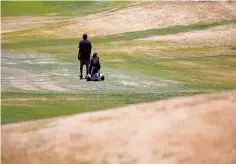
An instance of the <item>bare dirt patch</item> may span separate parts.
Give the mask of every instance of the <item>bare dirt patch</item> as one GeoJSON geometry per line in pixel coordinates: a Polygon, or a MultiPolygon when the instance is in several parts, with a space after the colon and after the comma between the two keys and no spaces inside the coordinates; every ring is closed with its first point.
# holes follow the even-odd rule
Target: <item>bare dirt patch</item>
{"type": "Polygon", "coordinates": [[[228,71],[230,70],[225,71],[221,70],[209,70],[209,69],[204,72],[207,72],[209,74],[213,75],[217,75],[223,77],[228,77],[230,79],[236,79],[236,71],[234,70],[228,71]]]}
{"type": "Polygon", "coordinates": [[[178,61],[179,64],[189,66],[200,66],[200,64],[195,62],[189,61],[178,61]]]}
{"type": "Polygon", "coordinates": [[[47,15],[43,16],[27,16],[9,17],[3,17],[1,18],[1,22],[2,26],[1,33],[9,32],[21,30],[33,28],[40,27],[48,23],[53,23],[61,21],[60,19],[63,19],[63,17],[59,17],[54,15],[47,15]]]}
{"type": "Polygon", "coordinates": [[[236,90],[223,93],[196,96],[135,105],[124,107],[117,109],[71,116],[54,119],[49,119],[2,126],[2,160],[5,164],[16,163],[22,164],[51,163],[82,163],[93,164],[116,163],[169,163],[173,164],[180,163],[190,163],[194,164],[203,163],[226,163],[233,164],[236,160],[236,152],[235,148],[236,138],[236,123],[235,119],[236,115],[235,109],[236,103],[236,90]]]}

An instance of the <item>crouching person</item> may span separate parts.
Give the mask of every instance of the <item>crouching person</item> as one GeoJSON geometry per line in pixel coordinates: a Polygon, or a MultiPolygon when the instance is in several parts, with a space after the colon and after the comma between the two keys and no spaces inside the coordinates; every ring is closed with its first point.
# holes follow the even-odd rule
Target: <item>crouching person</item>
{"type": "Polygon", "coordinates": [[[101,66],[99,60],[98,54],[95,52],[92,56],[90,60],[89,69],[89,74],[92,75],[99,72],[101,68],[101,66]]]}
{"type": "Polygon", "coordinates": [[[89,73],[86,79],[88,80],[86,81],[98,81],[102,80],[102,82],[105,78],[103,74],[100,74],[101,64],[100,66],[99,58],[97,54],[98,53],[94,53],[90,60],[89,69],[89,73]]]}

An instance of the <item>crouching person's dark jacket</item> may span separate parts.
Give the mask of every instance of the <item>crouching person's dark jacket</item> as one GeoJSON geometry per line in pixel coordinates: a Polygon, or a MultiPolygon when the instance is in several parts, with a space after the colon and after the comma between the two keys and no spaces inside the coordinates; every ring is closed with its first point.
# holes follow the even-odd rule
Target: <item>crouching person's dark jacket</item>
{"type": "Polygon", "coordinates": [[[93,56],[90,61],[89,68],[89,74],[93,74],[98,72],[101,68],[100,62],[99,61],[99,57],[96,56],[96,57],[93,56]]]}

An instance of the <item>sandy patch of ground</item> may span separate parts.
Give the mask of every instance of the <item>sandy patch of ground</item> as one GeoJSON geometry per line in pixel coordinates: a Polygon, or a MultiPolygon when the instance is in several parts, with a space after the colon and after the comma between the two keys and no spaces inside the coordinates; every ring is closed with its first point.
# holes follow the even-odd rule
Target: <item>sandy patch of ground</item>
{"type": "Polygon", "coordinates": [[[202,64],[190,61],[178,61],[177,63],[181,64],[182,65],[190,66],[199,67],[207,67],[203,65],[202,64]]]}
{"type": "Polygon", "coordinates": [[[128,81],[122,80],[120,81],[124,86],[135,87],[142,87],[146,88],[144,87],[149,88],[151,86],[165,86],[168,84],[161,83],[150,81],[142,81],[142,80],[134,82],[135,81],[128,81]]]}
{"type": "MultiPolygon", "coordinates": [[[[57,37],[72,37],[76,36],[81,37],[81,34],[85,32],[89,34],[89,36],[101,36],[126,32],[144,30],[155,28],[162,28],[170,26],[179,25],[186,25],[196,23],[201,21],[218,20],[226,18],[233,17],[234,13],[226,7],[222,3],[216,2],[206,2],[204,3],[200,2],[198,3],[194,2],[190,3],[180,2],[154,2],[150,4],[137,7],[132,7],[125,9],[115,11],[102,14],[98,14],[86,16],[65,24],[63,24],[52,29],[48,29],[38,33],[45,34],[56,34],[57,37]]],[[[236,3],[231,3],[231,8],[236,9],[236,3]]]]}
{"type": "Polygon", "coordinates": [[[236,16],[236,10],[234,4],[235,6],[235,1],[229,1],[229,3],[225,3],[224,1],[220,1],[221,4],[226,8],[231,11],[234,16],[236,16]],[[232,4],[233,4],[233,5],[232,6],[232,4]]]}
{"type": "Polygon", "coordinates": [[[209,70],[209,69],[204,72],[207,72],[209,74],[213,75],[217,75],[223,77],[228,77],[230,79],[235,79],[236,81],[236,71],[234,70],[229,70],[225,71],[219,70],[218,71],[214,70],[209,70]]]}
{"type": "Polygon", "coordinates": [[[121,80],[121,83],[126,86],[138,86],[139,84],[135,82],[129,81],[121,80]]]}
{"type": "Polygon", "coordinates": [[[33,28],[40,27],[48,23],[54,23],[62,21],[59,19],[63,19],[63,17],[60,17],[52,15],[48,15],[46,16],[27,16],[9,17],[2,17],[1,20],[2,27],[1,29],[1,33],[16,31],[21,30],[33,28]]]}
{"type": "Polygon", "coordinates": [[[125,62],[125,60],[123,59],[111,59],[113,60],[108,60],[106,61],[113,62],[125,62]]]}
{"type": "MultiPolygon", "coordinates": [[[[117,58],[117,53],[123,53],[124,51],[124,55],[127,55],[135,57],[140,56],[140,55],[143,56],[143,54],[151,56],[156,56],[159,54],[164,53],[162,52],[170,48],[173,48],[174,44],[168,44],[162,45],[164,44],[154,43],[153,45],[153,42],[149,44],[147,41],[144,41],[140,42],[140,40],[136,39],[138,40],[132,41],[132,44],[130,44],[130,41],[123,41],[111,43],[107,46],[109,47],[113,47],[108,49],[104,47],[105,48],[100,48],[100,51],[97,52],[101,52],[101,56],[103,54],[101,51],[104,51],[104,53],[108,53],[114,56],[113,57],[113,58],[117,58]]],[[[115,59],[113,60],[109,60],[112,61],[118,61],[115,59]]]]}
{"type": "Polygon", "coordinates": [[[135,105],[132,105],[114,110],[110,110],[71,116],[54,119],[50,119],[2,126],[2,161],[5,164],[16,163],[20,164],[55,163],[78,163],[95,164],[118,163],[131,163],[135,164],[154,163],[167,163],[171,164],[184,163],[189,163],[193,164],[206,163],[232,164],[236,162],[236,152],[235,148],[236,138],[236,113],[235,109],[236,103],[236,91],[222,93],[196,96],[135,105]]]}
{"type": "Polygon", "coordinates": [[[5,99],[1,101],[4,101],[4,105],[8,104],[11,105],[13,105],[10,103],[19,103],[19,104],[32,101],[39,101],[37,102],[41,101],[39,102],[48,101],[46,102],[51,101],[55,102],[55,100],[58,101],[73,101],[84,100],[87,98],[80,97],[72,98],[74,97],[69,98],[69,97],[58,98],[54,98],[52,99],[48,97],[38,97],[22,98],[17,97],[15,98],[3,98],[5,99]]]}
{"type": "Polygon", "coordinates": [[[113,46],[115,47],[109,51],[118,52],[127,52],[131,55],[133,54],[135,57],[135,52],[147,52],[154,51],[159,48],[155,47],[153,47],[142,45],[144,46],[136,45],[131,46],[129,45],[124,46],[126,47],[119,48],[121,47],[117,47],[113,46]]]}
{"type": "Polygon", "coordinates": [[[189,32],[179,34],[160,36],[154,36],[149,38],[141,39],[139,40],[143,40],[162,41],[167,41],[185,44],[191,44],[210,45],[226,45],[234,43],[236,40],[236,25],[227,25],[225,26],[221,26],[204,30],[199,31],[189,32]]]}

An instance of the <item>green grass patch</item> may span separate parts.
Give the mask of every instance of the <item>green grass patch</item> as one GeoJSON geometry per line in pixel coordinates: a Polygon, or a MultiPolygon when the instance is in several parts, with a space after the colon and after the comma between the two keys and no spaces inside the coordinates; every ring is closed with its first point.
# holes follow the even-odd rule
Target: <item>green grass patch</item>
{"type": "Polygon", "coordinates": [[[151,93],[139,93],[127,92],[123,93],[121,92],[106,94],[95,94],[97,93],[89,94],[78,94],[39,93],[9,93],[11,92],[2,93],[2,108],[1,112],[2,120],[2,124],[32,120],[38,119],[49,118],[59,116],[63,116],[80,113],[87,112],[95,111],[105,109],[117,107],[129,104],[133,104],[143,102],[148,102],[156,100],[166,99],[179,96],[193,95],[199,93],[203,93],[198,91],[194,92],[190,91],[186,91],[184,92],[173,92],[151,93]]]}
{"type": "Polygon", "coordinates": [[[12,16],[23,16],[34,15],[51,14],[51,13],[60,15],[77,16],[82,16],[96,13],[104,11],[110,10],[115,7],[118,7],[118,9],[123,8],[128,4],[131,2],[125,1],[119,1],[121,2],[113,1],[17,1],[4,1],[0,3],[2,7],[1,10],[1,14],[3,17],[12,16]]]}
{"type": "Polygon", "coordinates": [[[230,48],[233,50],[236,50],[236,45],[234,45],[230,48]]]}
{"type": "Polygon", "coordinates": [[[64,12],[68,11],[67,9],[59,6],[50,6],[47,4],[43,2],[37,1],[2,1],[1,4],[1,15],[2,17],[11,16],[22,16],[31,15],[46,14],[53,13],[64,12]]]}
{"type": "Polygon", "coordinates": [[[128,4],[128,6],[132,5],[130,3],[132,2],[124,1],[58,1],[54,2],[44,2],[51,5],[59,6],[64,8],[69,9],[74,12],[62,13],[59,14],[74,16],[83,16],[97,13],[107,11],[113,12],[113,11],[121,9],[126,7],[128,4]]]}
{"type": "Polygon", "coordinates": [[[75,45],[77,48],[78,46],[79,39],[78,38],[68,39],[37,39],[31,38],[32,40],[23,41],[18,43],[3,43],[2,45],[2,49],[34,49],[39,47],[56,46],[60,46],[71,45],[75,45]]]}

